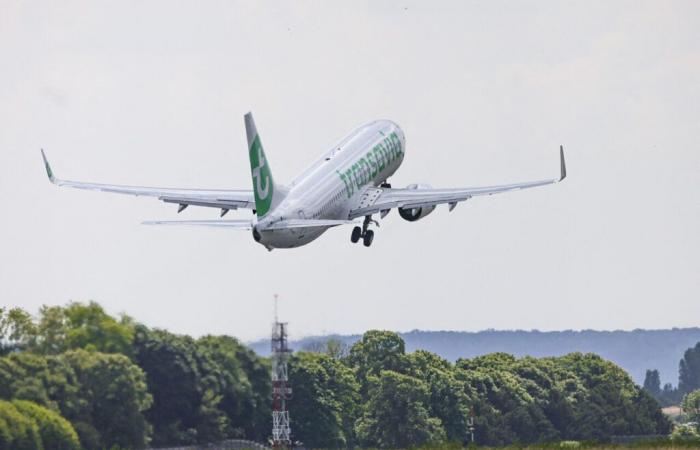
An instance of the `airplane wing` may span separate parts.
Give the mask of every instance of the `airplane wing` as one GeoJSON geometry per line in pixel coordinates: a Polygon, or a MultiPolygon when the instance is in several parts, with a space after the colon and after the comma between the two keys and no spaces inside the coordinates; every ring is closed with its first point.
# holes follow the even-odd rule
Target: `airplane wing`
{"type": "Polygon", "coordinates": [[[49,180],[54,184],[60,186],[138,196],[146,196],[155,197],[166,203],[174,203],[179,205],[179,211],[190,205],[220,208],[223,214],[231,209],[244,208],[253,209],[255,205],[254,196],[252,190],[221,190],[187,189],[115,185],[64,180],[55,177],[50,165],[42,148],[42,156],[49,180]]]}
{"type": "Polygon", "coordinates": [[[392,208],[417,208],[433,206],[440,204],[449,204],[450,212],[458,202],[464,201],[476,196],[500,193],[558,183],[566,178],[566,169],[563,146],[560,146],[560,178],[493,186],[445,189],[410,189],[370,188],[364,194],[357,209],[350,210],[349,219],[379,213],[383,216],[392,208]]]}

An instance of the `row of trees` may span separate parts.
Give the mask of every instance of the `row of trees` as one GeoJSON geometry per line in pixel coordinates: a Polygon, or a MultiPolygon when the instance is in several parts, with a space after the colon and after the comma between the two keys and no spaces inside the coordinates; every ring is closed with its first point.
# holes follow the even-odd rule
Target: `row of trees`
{"type": "MultiPolygon", "coordinates": [[[[64,417],[85,449],[123,448],[212,442],[231,437],[243,437],[263,441],[268,437],[270,416],[270,388],[268,361],[259,357],[235,339],[227,336],[209,336],[198,339],[149,328],[124,316],[116,318],[109,315],[96,303],[72,303],[65,307],[43,307],[35,319],[21,309],[0,310],[0,359],[0,399],[30,401],[64,417]]],[[[0,427],[0,448],[23,448],[16,445],[5,445],[0,427]]],[[[44,443],[43,449],[63,448],[44,443]]]]}
{"type": "Polygon", "coordinates": [[[346,357],[332,347],[329,354],[297,353],[290,362],[290,380],[294,388],[294,397],[290,403],[294,430],[298,438],[313,447],[345,447],[352,446],[398,448],[449,441],[464,442],[468,441],[467,421],[472,407],[475,414],[477,443],[493,445],[548,442],[567,439],[604,440],[613,435],[667,434],[671,426],[651,396],[638,387],[623,370],[593,354],[573,354],[555,358],[515,358],[510,355],[497,353],[471,359],[460,359],[454,364],[424,350],[406,354],[403,341],[395,332],[369,331],[351,347],[346,357]]]}
{"type": "MultiPolygon", "coordinates": [[[[349,349],[335,340],[292,355],[289,367],[294,394],[290,405],[294,438],[313,448],[368,447],[399,448],[444,442],[466,442],[469,414],[474,411],[478,444],[536,443],[565,439],[604,440],[613,435],[669,433],[669,424],[650,395],[635,385],[625,371],[593,354],[572,354],[557,358],[515,358],[502,352],[452,363],[427,351],[406,352],[403,340],[395,333],[371,330],[349,349]]],[[[72,303],[65,307],[43,307],[35,319],[20,309],[0,312],[0,399],[0,448],[43,448],[30,445],[19,446],[3,436],[3,418],[8,414],[31,416],[26,408],[38,408],[63,421],[64,434],[77,436],[82,449],[135,448],[214,442],[226,438],[239,437],[265,442],[271,427],[269,362],[229,336],[207,336],[197,339],[147,327],[126,317],[110,317],[97,303],[72,303]]],[[[34,418],[22,436],[31,436],[22,442],[42,442],[42,425],[34,418]]],[[[43,441],[45,450],[76,448],[43,441]]]]}
{"type": "Polygon", "coordinates": [[[650,369],[646,371],[644,383],[644,389],[650,393],[662,406],[678,405],[686,395],[696,390],[700,389],[700,341],[695,346],[687,349],[679,363],[678,385],[675,388],[670,382],[661,387],[660,374],[657,369],[650,369]]]}

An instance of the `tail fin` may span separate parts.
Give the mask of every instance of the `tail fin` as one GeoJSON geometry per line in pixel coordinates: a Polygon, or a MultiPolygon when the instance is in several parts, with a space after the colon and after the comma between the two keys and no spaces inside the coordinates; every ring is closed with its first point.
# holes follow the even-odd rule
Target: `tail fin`
{"type": "Polygon", "coordinates": [[[261,141],[256,128],[252,114],[249,112],[244,117],[246,131],[247,137],[255,203],[257,216],[260,218],[264,216],[280,202],[284,197],[284,192],[275,185],[269,164],[265,155],[261,141]]]}

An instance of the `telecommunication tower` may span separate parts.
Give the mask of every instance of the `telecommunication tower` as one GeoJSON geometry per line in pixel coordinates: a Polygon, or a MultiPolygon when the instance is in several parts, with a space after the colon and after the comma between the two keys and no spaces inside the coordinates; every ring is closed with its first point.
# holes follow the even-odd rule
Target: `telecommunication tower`
{"type": "Polygon", "coordinates": [[[288,382],[288,376],[287,363],[292,350],[288,348],[287,335],[288,331],[286,322],[279,322],[277,314],[277,295],[275,295],[275,320],[273,324],[271,343],[272,357],[272,416],[273,422],[272,435],[273,447],[278,448],[291,447],[291,432],[289,412],[286,405],[287,400],[291,399],[292,390],[288,382]]]}

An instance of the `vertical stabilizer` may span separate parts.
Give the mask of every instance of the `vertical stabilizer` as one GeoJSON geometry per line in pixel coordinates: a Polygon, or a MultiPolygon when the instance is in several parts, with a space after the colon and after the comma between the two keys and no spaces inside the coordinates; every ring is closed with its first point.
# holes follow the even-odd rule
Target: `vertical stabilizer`
{"type": "Polygon", "coordinates": [[[272,175],[270,167],[264,152],[260,137],[258,134],[252,114],[249,112],[244,117],[248,145],[253,187],[257,216],[260,218],[266,215],[272,208],[278,204],[284,196],[283,192],[276,188],[272,175]]]}

